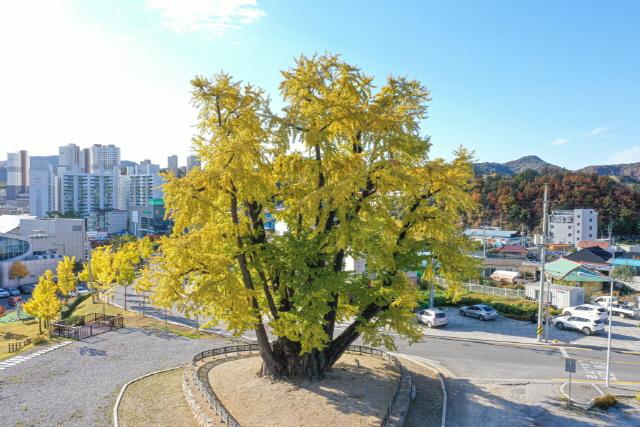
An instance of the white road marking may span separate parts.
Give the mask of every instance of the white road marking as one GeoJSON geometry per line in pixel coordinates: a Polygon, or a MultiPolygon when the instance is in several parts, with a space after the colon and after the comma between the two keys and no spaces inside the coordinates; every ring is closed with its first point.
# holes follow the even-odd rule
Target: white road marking
{"type": "Polygon", "coordinates": [[[559,347],[561,353],[564,358],[569,358],[569,356],[565,348],[563,347],[559,347]]]}
{"type": "Polygon", "coordinates": [[[58,344],[52,345],[37,352],[24,355],[15,356],[11,358],[4,361],[0,362],[0,370],[3,370],[33,358],[69,344],[73,341],[65,341],[58,344]]]}

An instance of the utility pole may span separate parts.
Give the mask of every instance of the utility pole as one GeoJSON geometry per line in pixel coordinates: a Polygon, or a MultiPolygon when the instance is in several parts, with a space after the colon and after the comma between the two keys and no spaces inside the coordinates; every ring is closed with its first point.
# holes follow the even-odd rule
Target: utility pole
{"type": "Polygon", "coordinates": [[[545,182],[544,187],[543,212],[542,235],[541,249],[540,270],[540,279],[539,302],[538,312],[537,335],[537,341],[542,343],[543,324],[542,326],[543,314],[544,286],[545,282],[545,265],[544,267],[546,252],[545,254],[546,234],[547,211],[548,197],[548,186],[545,182]]]}
{"type": "Polygon", "coordinates": [[[615,253],[614,240],[612,236],[612,225],[610,222],[609,229],[609,241],[612,252],[612,265],[611,269],[609,273],[610,277],[610,298],[609,302],[608,323],[607,353],[606,356],[606,386],[609,387],[610,385],[610,362],[611,348],[612,326],[612,317],[613,295],[613,291],[615,280],[613,276],[613,267],[615,259],[615,253]]]}

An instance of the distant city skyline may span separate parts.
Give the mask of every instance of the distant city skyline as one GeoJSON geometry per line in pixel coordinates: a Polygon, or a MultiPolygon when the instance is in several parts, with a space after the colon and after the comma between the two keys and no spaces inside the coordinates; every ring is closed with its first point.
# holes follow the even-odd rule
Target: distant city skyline
{"type": "Polygon", "coordinates": [[[168,156],[176,153],[184,165],[190,153],[198,114],[190,104],[190,79],[197,75],[210,76],[222,69],[242,81],[264,88],[278,110],[280,71],[291,66],[296,55],[335,52],[381,82],[387,74],[403,75],[420,80],[431,90],[432,100],[422,132],[432,137],[434,157],[448,157],[460,144],[474,151],[478,161],[503,162],[534,154],[549,162],[574,170],[592,164],[640,162],[640,125],[637,102],[640,95],[640,57],[634,54],[640,44],[640,3],[631,0],[605,1],[515,2],[504,0],[471,1],[315,2],[227,0],[222,8],[215,0],[188,1],[175,3],[159,0],[114,0],[107,2],[59,0],[6,0],[0,6],[0,37],[5,67],[0,67],[0,155],[25,149],[33,155],[56,154],[47,149],[72,143],[83,146],[116,144],[122,148],[122,159],[138,161],[148,158],[164,167],[168,156]]]}

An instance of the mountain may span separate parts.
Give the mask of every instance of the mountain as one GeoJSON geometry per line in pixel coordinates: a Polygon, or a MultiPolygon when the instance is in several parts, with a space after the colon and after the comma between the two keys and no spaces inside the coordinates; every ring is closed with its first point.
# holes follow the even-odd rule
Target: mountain
{"type": "Polygon", "coordinates": [[[475,173],[479,175],[500,174],[509,176],[521,173],[528,170],[532,170],[539,173],[550,172],[552,173],[565,171],[565,169],[563,168],[549,163],[536,156],[526,156],[519,159],[504,163],[486,162],[474,164],[475,173]]]}
{"type": "Polygon", "coordinates": [[[577,172],[586,173],[593,173],[602,176],[631,177],[629,178],[640,179],[640,162],[636,163],[607,165],[598,165],[590,166],[577,170],[577,172]]]}

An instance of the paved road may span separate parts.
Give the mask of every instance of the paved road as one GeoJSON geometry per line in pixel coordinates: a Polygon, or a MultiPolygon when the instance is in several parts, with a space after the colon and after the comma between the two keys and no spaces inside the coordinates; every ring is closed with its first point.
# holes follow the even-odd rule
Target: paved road
{"type": "MultiPolygon", "coordinates": [[[[606,351],[579,347],[482,341],[463,338],[428,335],[422,341],[411,345],[401,339],[397,340],[398,352],[418,357],[439,367],[446,373],[449,401],[448,426],[466,425],[470,419],[478,420],[480,425],[491,426],[510,425],[560,425],[564,426],[613,425],[640,425],[640,418],[635,418],[628,422],[609,418],[594,418],[572,410],[565,410],[559,399],[562,384],[567,381],[567,375],[564,371],[564,358],[575,358],[579,367],[573,377],[575,394],[582,394],[587,400],[599,394],[593,384],[605,393],[609,392],[629,394],[640,387],[640,352],[612,352],[611,379],[615,388],[608,390],[604,387],[606,351]]],[[[169,320],[193,326],[194,321],[173,312],[169,320]]],[[[143,308],[134,297],[129,300],[129,307],[139,309],[143,308]]],[[[146,306],[147,313],[163,316],[165,312],[146,306]]],[[[117,303],[122,304],[122,291],[115,298],[117,303]]],[[[337,333],[343,328],[338,324],[337,333]]],[[[249,332],[245,338],[253,338],[249,332]]]]}

